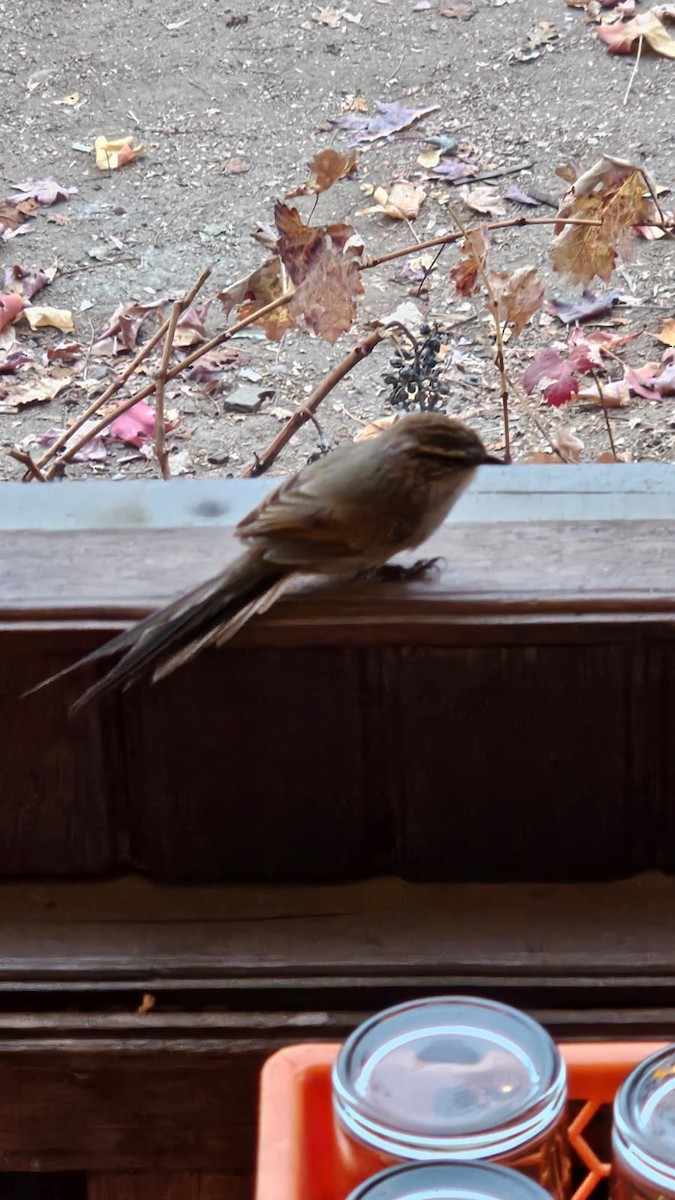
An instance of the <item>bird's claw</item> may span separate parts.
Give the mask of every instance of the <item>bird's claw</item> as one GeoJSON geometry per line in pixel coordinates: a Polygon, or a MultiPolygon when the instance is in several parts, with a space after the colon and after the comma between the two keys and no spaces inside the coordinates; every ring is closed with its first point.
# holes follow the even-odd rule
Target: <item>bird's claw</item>
{"type": "Polygon", "coordinates": [[[426,578],[435,573],[439,573],[446,564],[444,559],[440,556],[435,556],[430,558],[420,559],[411,564],[397,563],[386,563],[375,569],[372,576],[380,582],[408,582],[426,578]]]}

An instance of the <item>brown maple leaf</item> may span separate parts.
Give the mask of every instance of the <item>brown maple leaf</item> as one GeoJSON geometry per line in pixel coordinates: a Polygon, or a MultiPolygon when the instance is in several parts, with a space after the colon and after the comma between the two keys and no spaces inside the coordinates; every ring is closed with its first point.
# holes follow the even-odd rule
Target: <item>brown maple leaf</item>
{"type": "Polygon", "coordinates": [[[308,328],[332,343],[352,326],[356,314],[355,297],[364,291],[358,264],[364,248],[352,226],[340,222],[326,227],[305,225],[296,209],[277,202],[275,209],[275,220],[279,236],[279,254],[296,288],[288,309],[294,319],[303,319],[308,328]]]}
{"type": "MultiPolygon", "coordinates": [[[[237,307],[237,320],[244,320],[283,294],[289,287],[284,282],[281,259],[275,254],[259,268],[224,291],[217,295],[227,315],[233,307],[237,307]]],[[[287,331],[296,327],[296,323],[289,311],[289,305],[283,305],[264,316],[257,322],[271,341],[279,341],[287,331]]]]}
{"type": "Polygon", "coordinates": [[[308,194],[313,194],[317,195],[327,190],[339,180],[353,176],[357,167],[357,151],[341,152],[330,148],[318,152],[308,164],[310,175],[307,183],[291,192],[286,194],[286,199],[308,194]]]}
{"type": "Polygon", "coordinates": [[[479,276],[481,267],[485,269],[489,239],[487,225],[470,231],[462,242],[462,256],[457,266],[451,269],[450,275],[454,282],[457,293],[461,296],[468,296],[477,292],[480,288],[479,276]]]}
{"type": "Polygon", "coordinates": [[[578,178],[562,198],[554,231],[556,235],[550,253],[554,270],[575,282],[587,285],[597,275],[605,281],[609,280],[619,255],[629,258],[633,226],[654,224],[659,220],[653,203],[647,195],[647,180],[642,170],[623,160],[604,156],[578,178]],[[581,218],[598,224],[578,225],[565,224],[560,218],[581,218]]]}
{"type": "Polygon", "coordinates": [[[542,308],[545,288],[543,282],[538,276],[535,268],[527,267],[516,270],[511,274],[500,272],[490,272],[488,277],[497,301],[500,320],[512,322],[515,336],[518,336],[531,317],[542,308]]]}

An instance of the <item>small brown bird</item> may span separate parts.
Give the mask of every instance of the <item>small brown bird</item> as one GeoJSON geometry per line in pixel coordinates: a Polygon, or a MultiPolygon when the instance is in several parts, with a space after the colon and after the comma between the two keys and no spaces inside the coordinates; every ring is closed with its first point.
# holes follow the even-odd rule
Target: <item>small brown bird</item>
{"type": "Polygon", "coordinates": [[[427,412],[404,416],[376,438],[343,445],[286,480],[237,525],[236,534],[246,547],[239,557],[220,574],[131,627],[61,673],[39,684],[38,689],[80,666],[123,650],[122,658],[72,706],[71,713],[114,687],[126,687],[146,674],[154,681],[166,676],[209,645],[223,646],[255,613],[263,612],[277,599],[292,576],[310,574],[356,574],[380,566],[398,552],[418,546],[436,529],[464,490],[478,465],[501,462],[487,452],[478,435],[459,421],[427,412]]]}

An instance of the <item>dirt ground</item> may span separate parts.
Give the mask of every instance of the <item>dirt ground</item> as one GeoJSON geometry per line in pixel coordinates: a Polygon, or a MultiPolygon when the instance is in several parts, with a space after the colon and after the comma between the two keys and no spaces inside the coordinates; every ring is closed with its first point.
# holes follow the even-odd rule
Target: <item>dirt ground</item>
{"type": "MultiPolygon", "coordinates": [[[[494,180],[501,195],[511,184],[555,201],[565,187],[554,168],[572,159],[589,166],[603,150],[648,167],[659,184],[675,185],[675,61],[644,50],[625,105],[624,98],[636,56],[608,54],[581,10],[558,0],[467,0],[458,18],[443,15],[449,0],[346,0],[347,8],[293,0],[242,0],[233,7],[222,0],[131,0],[123,8],[106,0],[7,3],[0,2],[3,151],[1,197],[28,179],[52,178],[78,192],[53,207],[37,209],[28,235],[0,242],[0,266],[44,267],[58,260],[58,274],[33,302],[71,310],[82,353],[75,363],[50,369],[74,374],[57,398],[0,414],[0,478],[20,478],[23,468],[6,453],[17,444],[39,456],[49,430],[61,430],[130,358],[102,358],[87,354],[119,304],[180,295],[208,264],[214,266],[205,297],[261,264],[267,252],[249,236],[258,223],[271,221],[274,200],[306,180],[306,161],[325,146],[346,147],[348,138],[329,123],[356,99],[437,107],[424,121],[362,150],[356,178],[342,181],[320,199],[317,218],[353,221],[374,256],[415,241],[409,225],[380,214],[357,214],[372,203],[362,185],[386,185],[399,177],[423,183],[428,196],[413,227],[418,239],[432,238],[452,226],[447,199],[470,221],[454,187],[427,178],[417,160],[431,135],[450,135],[472,145],[479,171],[521,168],[494,180]],[[90,149],[100,134],[113,138],[132,134],[148,148],[137,161],[112,173],[97,170],[90,149]],[[536,57],[513,57],[547,21],[557,34],[536,57]]],[[[493,448],[503,444],[498,382],[487,332],[481,333],[472,305],[456,296],[447,275],[457,256],[446,249],[428,293],[420,297],[405,258],[369,272],[358,325],[332,347],[302,331],[271,344],[254,327],[235,340],[243,358],[212,393],[180,378],[167,387],[167,407],[180,421],[171,437],[173,474],[237,475],[254,452],[263,450],[286,418],[355,342],[367,322],[410,302],[446,325],[448,411],[472,423],[493,448]],[[273,392],[254,414],[227,411],[226,394],[243,383],[273,392]]],[[[611,314],[593,326],[645,333],[618,353],[634,366],[659,359],[664,349],[652,336],[675,311],[675,240],[635,241],[635,257],[611,281],[621,294],[611,314]]],[[[318,413],[323,434],[332,443],[356,435],[364,421],[387,414],[387,351],[379,349],[328,396],[318,413]]],[[[532,400],[539,426],[516,396],[512,401],[513,451],[517,460],[548,447],[542,428],[553,436],[562,424],[582,439],[586,462],[608,449],[602,412],[577,400],[561,411],[532,400]]],[[[633,461],[675,459],[675,403],[633,398],[611,414],[617,448],[633,461]]],[[[507,230],[494,235],[491,263],[498,270],[540,265],[551,296],[575,295],[546,265],[551,226],[507,230]]],[[[109,439],[102,459],[70,464],[67,478],[155,476],[157,464],[134,447],[109,439]]],[[[549,314],[534,319],[509,365],[518,380],[534,349],[567,335],[566,327],[549,314]]],[[[298,433],[273,468],[277,475],[299,466],[317,448],[318,430],[310,423],[298,433]]],[[[62,336],[53,329],[30,330],[24,321],[14,327],[19,341],[40,358],[62,336]]],[[[33,366],[0,378],[5,407],[33,366]]],[[[507,215],[553,216],[551,204],[530,208],[506,200],[507,215]]],[[[208,332],[225,326],[218,302],[209,311],[208,332]]],[[[312,205],[305,199],[297,202],[306,218],[312,205]]]]}

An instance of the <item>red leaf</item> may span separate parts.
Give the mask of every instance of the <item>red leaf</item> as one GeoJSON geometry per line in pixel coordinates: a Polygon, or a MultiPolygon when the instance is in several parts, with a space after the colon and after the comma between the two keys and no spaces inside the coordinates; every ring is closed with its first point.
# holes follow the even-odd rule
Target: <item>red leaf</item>
{"type": "Polygon", "coordinates": [[[544,381],[543,396],[547,403],[555,407],[561,406],[569,402],[578,392],[578,383],[573,374],[569,364],[557,351],[550,347],[538,351],[523,375],[523,386],[530,395],[540,382],[544,381]]]}
{"type": "MultiPolygon", "coordinates": [[[[112,436],[130,445],[138,447],[154,436],[156,421],[155,410],[148,405],[146,401],[141,400],[110,423],[110,431],[112,436]]],[[[166,421],[166,431],[174,429],[177,423],[171,423],[166,421]]]]}

